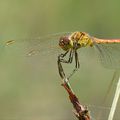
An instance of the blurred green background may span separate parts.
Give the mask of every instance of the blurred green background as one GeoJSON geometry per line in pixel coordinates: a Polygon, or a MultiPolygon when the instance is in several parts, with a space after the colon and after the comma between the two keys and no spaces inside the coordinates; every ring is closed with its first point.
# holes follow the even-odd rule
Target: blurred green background
{"type": "MultiPolygon", "coordinates": [[[[46,48],[50,48],[47,43],[51,41],[45,40],[41,42],[42,49],[39,54],[32,57],[26,57],[26,52],[29,51],[29,48],[34,48],[37,43],[36,41],[29,42],[29,39],[23,42],[19,38],[32,38],[44,36],[56,33],[64,32],[79,31],[84,31],[88,33],[93,36],[100,38],[120,38],[120,12],[120,1],[116,0],[112,1],[113,0],[90,0],[92,1],[84,0],[44,0],[0,0],[0,120],[71,120],[76,119],[72,113],[72,107],[69,101],[64,89],[60,86],[61,82],[57,69],[57,64],[56,62],[57,58],[56,49],[50,50],[46,48]],[[18,44],[14,44],[6,47],[4,42],[12,39],[19,40],[18,44]],[[42,52],[45,50],[47,52],[42,52]]],[[[113,84],[113,88],[110,93],[106,103],[102,103],[108,87],[112,78],[114,70],[110,70],[103,67],[101,65],[96,58],[93,51],[86,52],[86,54],[82,54],[81,61],[80,59],[81,66],[80,70],[71,78],[71,83],[74,90],[83,104],[92,106],[96,105],[91,110],[95,111],[92,116],[97,119],[97,113],[101,111],[105,114],[101,116],[100,115],[100,119],[107,119],[108,110],[99,110],[97,106],[110,106],[113,96],[115,88],[116,83],[113,84]]],[[[69,66],[64,66],[66,71],[70,72],[74,66],[74,65],[69,66]]],[[[116,119],[120,117],[116,113],[116,119]]],[[[57,41],[56,44],[57,47],[57,41]]]]}

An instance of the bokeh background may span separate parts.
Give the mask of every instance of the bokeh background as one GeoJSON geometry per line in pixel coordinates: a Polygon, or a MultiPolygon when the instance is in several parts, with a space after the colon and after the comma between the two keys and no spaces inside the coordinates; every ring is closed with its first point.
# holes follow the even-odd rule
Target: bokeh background
{"type": "MultiPolygon", "coordinates": [[[[54,48],[49,43],[51,39],[55,39],[53,34],[61,33],[58,37],[64,32],[79,31],[84,31],[88,33],[93,36],[100,38],[120,38],[120,5],[119,7],[120,1],[118,0],[105,0],[90,0],[92,1],[84,0],[43,0],[0,0],[0,120],[71,120],[76,119],[72,112],[72,106],[69,101],[67,95],[65,91],[61,86],[61,81],[57,69],[57,40],[53,44],[54,48]],[[35,48],[39,49],[40,46],[41,48],[37,55],[34,55],[29,57],[26,55],[28,51],[35,48]],[[5,43],[8,40],[16,40],[15,44],[11,44],[10,46],[6,46],[5,43]],[[37,38],[43,36],[49,36],[51,37],[44,37],[44,39],[35,40],[32,38],[37,38]]],[[[107,98],[106,102],[102,102],[106,94],[108,87],[113,76],[114,70],[107,69],[102,66],[99,61],[96,57],[96,53],[92,50],[87,50],[81,53],[80,62],[81,66],[79,71],[71,78],[71,84],[75,92],[78,96],[80,100],[84,105],[88,105],[94,119],[106,120],[109,112],[108,108],[111,104],[117,82],[114,82],[111,90],[107,98]]],[[[65,66],[65,71],[69,74],[72,69],[74,65],[69,66],[65,66]]],[[[119,119],[120,116],[116,113],[116,120],[119,119]]],[[[117,112],[119,112],[119,104],[118,108],[117,112]]]]}

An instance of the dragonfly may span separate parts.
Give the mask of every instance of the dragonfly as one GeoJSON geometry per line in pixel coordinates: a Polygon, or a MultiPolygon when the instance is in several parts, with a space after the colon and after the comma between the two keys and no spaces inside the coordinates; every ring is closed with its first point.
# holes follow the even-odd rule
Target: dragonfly
{"type": "MultiPolygon", "coordinates": [[[[47,55],[49,55],[54,54],[57,59],[58,68],[59,74],[62,79],[66,78],[69,79],[80,67],[80,60],[78,52],[80,52],[82,48],[85,48],[94,49],[97,53],[99,57],[99,59],[104,67],[115,69],[120,69],[120,39],[101,39],[94,37],[90,36],[89,34],[85,32],[81,32],[77,31],[78,32],[71,32],[49,35],[45,37],[42,37],[34,39],[29,39],[9,40],[5,42],[6,47],[7,46],[15,44],[20,42],[24,44],[24,42],[27,42],[31,44],[29,45],[33,45],[29,48],[25,48],[26,52],[24,53],[28,56],[32,56],[38,54],[39,54],[43,57],[42,53],[46,58],[46,53],[48,53],[47,55]],[[73,59],[75,59],[75,67],[71,73],[70,75],[66,76],[66,75],[62,66],[62,63],[70,64],[73,63],[73,59]],[[68,59],[66,59],[66,57],[68,54],[68,59]]],[[[93,118],[98,119],[94,117],[95,116],[96,116],[96,110],[97,106],[95,106],[95,114],[94,116],[93,114],[93,118]]],[[[103,114],[109,111],[109,109],[105,108],[105,112],[103,114]]],[[[103,108],[101,108],[97,111],[103,111],[103,108]]],[[[90,111],[94,111],[92,108],[90,111]]],[[[105,118],[104,116],[103,120],[105,118]]],[[[91,109],[91,106],[90,107],[91,109]]]]}
{"type": "MultiPolygon", "coordinates": [[[[51,53],[55,55],[57,59],[57,57],[58,57],[57,61],[59,74],[62,79],[65,78],[69,79],[80,67],[80,65],[78,51],[81,51],[82,48],[86,48],[93,49],[96,51],[99,58],[99,59],[104,67],[109,68],[116,69],[120,69],[120,39],[101,39],[91,36],[87,33],[85,32],[81,32],[77,31],[75,32],[71,32],[51,34],[47,36],[34,39],[27,39],[13,40],[9,40],[4,44],[8,45],[6,46],[14,44],[17,42],[23,42],[23,43],[27,41],[27,42],[31,43],[32,47],[32,49],[30,48],[31,49],[25,52],[27,52],[27,56],[32,56],[38,54],[43,54],[45,55],[47,53],[51,55],[51,53]],[[64,63],[71,64],[73,61],[73,57],[75,61],[75,67],[71,73],[71,74],[66,77],[66,75],[61,64],[64,63]],[[68,55],[69,56],[68,59],[64,58],[68,55]],[[64,50],[64,54],[63,52],[64,50]]],[[[26,51],[26,48],[25,49],[26,51]]]]}
{"type": "Polygon", "coordinates": [[[93,37],[88,34],[84,32],[75,32],[68,36],[64,36],[59,39],[59,46],[65,51],[64,55],[63,53],[58,56],[58,65],[59,73],[62,79],[66,77],[66,76],[62,67],[61,63],[72,63],[74,56],[75,62],[75,68],[68,78],[68,79],[77,71],[80,66],[78,54],[78,49],[85,47],[89,47],[91,48],[95,47],[99,52],[100,54],[100,58],[103,63],[107,62],[106,63],[106,66],[115,68],[119,69],[120,67],[120,39],[110,39],[112,40],[106,39],[99,39],[95,37],[93,37]],[[67,61],[64,57],[68,54],[69,54],[69,58],[67,61]]]}

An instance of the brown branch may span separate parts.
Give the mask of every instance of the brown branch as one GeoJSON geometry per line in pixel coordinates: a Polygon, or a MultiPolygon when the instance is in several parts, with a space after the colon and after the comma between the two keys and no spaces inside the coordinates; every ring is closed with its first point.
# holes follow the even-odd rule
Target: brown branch
{"type": "Polygon", "coordinates": [[[83,106],[79,101],[77,97],[72,90],[70,86],[69,81],[66,82],[64,79],[64,83],[63,81],[62,85],[65,89],[69,95],[69,98],[71,102],[72,103],[75,110],[74,112],[75,116],[79,119],[77,120],[91,120],[89,112],[87,108],[88,107],[83,106]]]}

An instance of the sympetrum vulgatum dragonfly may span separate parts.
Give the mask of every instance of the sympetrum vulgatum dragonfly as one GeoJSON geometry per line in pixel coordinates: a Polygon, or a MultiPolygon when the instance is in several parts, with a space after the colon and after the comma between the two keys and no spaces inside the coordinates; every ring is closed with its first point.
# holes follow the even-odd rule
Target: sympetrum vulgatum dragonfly
{"type": "Polygon", "coordinates": [[[33,48],[27,51],[28,52],[24,54],[26,54],[29,56],[36,54],[39,54],[49,52],[54,53],[56,54],[56,58],[59,54],[60,56],[60,62],[66,63],[72,63],[73,57],[75,57],[76,65],[75,64],[75,69],[79,68],[79,64],[78,51],[80,52],[80,48],[83,48],[88,47],[91,49],[95,49],[99,55],[101,63],[106,67],[115,69],[119,69],[120,67],[120,39],[99,39],[95,37],[93,37],[88,34],[84,32],[75,32],[71,33],[60,33],[47,36],[42,38],[32,39],[9,40],[4,44],[9,45],[10,45],[17,42],[23,42],[21,41],[31,42],[33,48]],[[64,57],[70,52],[69,58],[68,60],[64,60],[64,57]],[[66,52],[62,54],[61,56],[61,48],[66,52]]]}
{"type": "Polygon", "coordinates": [[[74,56],[75,58],[75,68],[68,78],[77,70],[80,66],[78,55],[78,54],[77,50],[84,47],[96,47],[99,52],[101,56],[100,57],[103,64],[104,62],[106,66],[119,69],[120,67],[120,52],[119,54],[120,48],[120,39],[106,40],[108,39],[100,39],[93,37],[89,36],[87,33],[81,32],[75,32],[68,36],[61,37],[59,41],[59,46],[65,51],[67,51],[63,54],[60,54],[58,57],[58,64],[59,72],[62,79],[63,77],[64,79],[65,75],[64,71],[60,63],[72,63],[73,59],[74,56]],[[66,60],[64,58],[69,52],[69,58],[70,59],[66,60]]]}
{"type": "Polygon", "coordinates": [[[69,77],[78,69],[80,64],[79,63],[78,51],[80,52],[82,48],[86,48],[87,47],[91,49],[95,49],[97,52],[100,58],[101,63],[106,67],[115,69],[119,69],[120,67],[120,39],[100,39],[93,37],[89,36],[87,33],[81,32],[76,32],[72,33],[65,33],[63,36],[63,33],[59,34],[51,35],[50,36],[36,39],[32,39],[22,40],[23,39],[17,40],[8,40],[5,44],[6,46],[10,45],[15,44],[20,41],[20,42],[25,41],[31,42],[33,48],[28,50],[29,49],[25,48],[26,52],[24,54],[31,56],[37,54],[42,54],[48,52],[53,54],[54,53],[57,59],[58,56],[58,65],[59,71],[61,78],[62,78],[66,77],[66,76],[63,69],[60,66],[62,62],[65,63],[72,63],[73,57],[75,57],[76,65],[75,63],[75,68],[72,73],[68,76],[69,77]],[[65,60],[65,56],[69,53],[70,54],[68,60],[65,60]],[[61,48],[64,50],[62,55],[61,52],[62,52],[61,48]],[[65,54],[64,52],[65,50],[65,54]],[[64,37],[61,37],[62,36],[64,37]]]}

